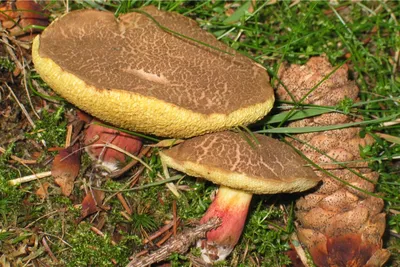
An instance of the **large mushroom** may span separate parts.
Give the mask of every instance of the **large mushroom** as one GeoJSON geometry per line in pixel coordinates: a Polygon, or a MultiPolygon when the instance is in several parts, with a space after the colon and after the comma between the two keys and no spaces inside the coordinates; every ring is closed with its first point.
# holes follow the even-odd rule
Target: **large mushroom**
{"type": "Polygon", "coordinates": [[[34,39],[32,51],[34,64],[37,71],[48,85],[70,102],[94,116],[102,120],[123,128],[155,135],[182,138],[227,129],[233,126],[249,124],[265,116],[273,105],[274,97],[267,72],[263,67],[220,42],[212,35],[201,29],[195,21],[176,13],[160,11],[152,6],[146,6],[141,11],[121,15],[118,19],[110,12],[91,10],[81,10],[68,13],[55,21],[39,36],[34,39]]]}
{"type": "Polygon", "coordinates": [[[222,260],[230,253],[240,238],[246,218],[249,205],[253,194],[269,194],[298,192],[306,190],[316,185],[319,179],[310,167],[304,166],[308,163],[303,159],[289,146],[272,138],[262,135],[255,134],[256,141],[250,135],[245,138],[241,134],[228,131],[214,133],[192,138],[167,150],[160,151],[161,159],[166,165],[195,177],[201,177],[220,185],[217,195],[200,222],[204,223],[214,216],[222,219],[222,225],[218,228],[209,232],[206,240],[199,240],[198,245],[202,251],[202,257],[207,262],[222,260]]]}

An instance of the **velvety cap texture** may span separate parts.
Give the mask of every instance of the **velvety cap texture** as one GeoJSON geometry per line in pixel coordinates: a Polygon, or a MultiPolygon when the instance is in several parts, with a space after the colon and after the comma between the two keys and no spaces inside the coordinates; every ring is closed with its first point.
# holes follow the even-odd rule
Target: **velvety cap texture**
{"type": "Polygon", "coordinates": [[[248,135],[227,131],[209,134],[190,139],[169,149],[160,152],[161,159],[170,167],[186,173],[192,176],[204,178],[218,184],[252,193],[267,194],[304,191],[316,185],[320,179],[316,175],[311,168],[306,166],[307,162],[300,156],[289,146],[284,143],[269,137],[262,135],[256,134],[254,138],[248,135]]]}
{"type": "Polygon", "coordinates": [[[35,38],[33,46],[33,59],[36,69],[43,79],[57,92],[70,102],[98,118],[120,127],[161,136],[178,137],[188,137],[229,128],[236,125],[245,125],[258,120],[267,114],[273,105],[274,97],[267,72],[263,67],[220,42],[211,34],[201,29],[195,21],[176,13],[160,11],[151,5],[138,12],[125,14],[116,19],[111,12],[91,10],[82,10],[70,12],[53,22],[39,37],[35,38]]]}

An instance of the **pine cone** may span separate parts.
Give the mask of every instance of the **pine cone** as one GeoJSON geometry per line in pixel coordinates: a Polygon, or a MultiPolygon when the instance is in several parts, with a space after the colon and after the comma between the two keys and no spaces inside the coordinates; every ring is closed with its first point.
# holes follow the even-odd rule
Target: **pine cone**
{"type": "MultiPolygon", "coordinates": [[[[388,251],[382,248],[382,238],[385,228],[385,215],[382,211],[384,203],[382,199],[371,196],[365,192],[373,192],[375,184],[378,178],[378,174],[369,169],[367,163],[360,161],[359,146],[364,146],[373,142],[373,138],[369,136],[363,138],[359,137],[360,128],[348,128],[338,130],[301,134],[294,136],[301,141],[288,139],[294,146],[322,168],[329,171],[333,177],[320,170],[315,170],[318,176],[322,178],[323,182],[320,187],[296,202],[296,213],[298,221],[297,233],[300,240],[307,248],[317,266],[381,266],[386,262],[390,255],[388,251]],[[352,162],[340,164],[334,162],[342,162],[352,162]]],[[[301,66],[297,65],[285,66],[280,69],[278,76],[297,102],[312,88],[334,70],[325,57],[310,58],[306,65],[301,66]]],[[[346,97],[357,101],[359,90],[354,82],[347,79],[348,67],[343,65],[306,98],[304,103],[329,106],[334,106],[346,97]]],[[[289,127],[319,126],[346,123],[356,121],[348,116],[336,113],[330,113],[289,123],[289,127]]],[[[291,101],[290,96],[280,83],[277,89],[277,97],[281,100],[291,101]]]]}

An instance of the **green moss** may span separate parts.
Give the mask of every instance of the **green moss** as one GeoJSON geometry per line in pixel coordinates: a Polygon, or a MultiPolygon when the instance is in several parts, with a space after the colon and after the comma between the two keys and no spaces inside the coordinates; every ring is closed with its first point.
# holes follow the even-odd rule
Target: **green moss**
{"type": "Polygon", "coordinates": [[[64,106],[60,106],[56,111],[51,113],[44,109],[41,115],[41,120],[35,121],[35,127],[32,132],[27,133],[27,137],[35,140],[39,143],[45,142],[47,147],[62,147],[65,141],[66,129],[67,122],[64,117],[64,113],[65,111],[64,106]]]}
{"type": "Polygon", "coordinates": [[[131,253],[131,248],[127,247],[126,243],[121,243],[116,246],[112,244],[110,236],[106,234],[104,237],[98,235],[90,230],[90,224],[82,223],[77,226],[76,232],[67,239],[72,247],[69,255],[66,260],[67,266],[75,267],[76,266],[115,266],[113,262],[114,260],[118,266],[125,266],[128,262],[128,258],[131,253]]]}
{"type": "Polygon", "coordinates": [[[7,57],[0,56],[0,71],[11,72],[13,72],[15,68],[15,64],[7,57]]]}
{"type": "Polygon", "coordinates": [[[203,180],[197,181],[197,178],[188,178],[182,181],[180,185],[187,186],[190,190],[183,192],[181,196],[177,201],[178,214],[183,220],[190,219],[198,219],[202,217],[208,208],[211,203],[210,195],[219,187],[203,180]]]}
{"type": "Polygon", "coordinates": [[[282,266],[290,263],[289,257],[283,253],[289,249],[289,235],[292,230],[290,223],[286,226],[280,226],[284,215],[284,214],[280,208],[272,206],[266,207],[264,201],[259,201],[257,209],[250,213],[249,218],[244,230],[241,245],[235,249],[235,253],[239,255],[246,249],[249,255],[253,254],[261,256],[263,257],[262,266],[282,266]]]}
{"type": "MultiPolygon", "coordinates": [[[[22,200],[25,195],[25,192],[17,187],[9,185],[7,180],[0,173],[0,214],[1,218],[0,223],[0,227],[1,225],[5,226],[10,222],[14,221],[20,212],[19,213],[22,200]]],[[[1,170],[1,165],[0,168],[1,170]]]]}

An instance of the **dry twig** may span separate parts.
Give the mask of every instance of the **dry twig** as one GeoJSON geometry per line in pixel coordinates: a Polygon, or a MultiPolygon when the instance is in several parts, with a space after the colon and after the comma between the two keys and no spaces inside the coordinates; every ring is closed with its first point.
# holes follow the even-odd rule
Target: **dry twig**
{"type": "MultiPolygon", "coordinates": [[[[104,233],[100,230],[94,226],[91,226],[90,229],[96,234],[102,237],[105,237],[104,233]]],[[[112,240],[111,240],[111,244],[114,246],[118,244],[114,241],[112,240]]]]}
{"type": "Polygon", "coordinates": [[[27,111],[25,107],[19,100],[10,86],[6,83],[5,84],[5,85],[10,92],[17,103],[23,112],[31,126],[33,127],[31,128],[35,128],[35,124],[27,111]]]}
{"type": "Polygon", "coordinates": [[[145,257],[139,259],[135,258],[125,267],[140,267],[147,266],[154,263],[159,262],[166,259],[173,253],[185,253],[194,242],[200,238],[204,237],[209,230],[217,228],[221,224],[221,220],[218,218],[211,218],[207,223],[197,226],[196,228],[187,230],[178,235],[165,244],[164,246],[145,257]]]}
{"type": "Polygon", "coordinates": [[[54,261],[52,262],[59,263],[58,259],[55,256],[48,245],[46,239],[46,237],[43,237],[42,239],[42,243],[46,251],[49,254],[50,258],[54,261]]]}
{"type": "Polygon", "coordinates": [[[175,238],[177,234],[178,217],[177,214],[177,205],[175,199],[173,202],[173,233],[175,238]]]}
{"type": "Polygon", "coordinates": [[[51,171],[46,171],[48,172],[44,172],[35,174],[22,177],[11,180],[9,182],[10,185],[17,185],[23,183],[28,182],[42,178],[44,178],[50,176],[51,176],[51,171]]]}
{"type": "MultiPolygon", "coordinates": [[[[35,160],[29,160],[23,159],[13,155],[10,156],[11,159],[16,161],[22,164],[35,164],[38,162],[35,160]]],[[[5,153],[6,151],[7,150],[2,147],[0,147],[0,153],[5,153]]]]}
{"type": "Polygon", "coordinates": [[[125,210],[129,215],[133,215],[131,214],[133,213],[131,208],[129,206],[125,199],[121,193],[117,193],[117,197],[120,202],[125,210]]]}
{"type": "Polygon", "coordinates": [[[143,240],[143,244],[146,244],[158,237],[160,236],[169,230],[173,226],[174,222],[175,221],[172,221],[167,224],[166,224],[162,227],[156,232],[149,236],[149,239],[147,239],[143,240]]]}
{"type": "Polygon", "coordinates": [[[23,71],[23,66],[19,60],[18,59],[13,50],[13,46],[9,43],[7,34],[3,33],[0,35],[2,35],[1,42],[5,44],[5,48],[7,52],[16,66],[20,71],[23,71]]]}
{"type": "Polygon", "coordinates": [[[172,231],[168,231],[166,235],[159,241],[155,244],[159,247],[161,247],[161,245],[167,241],[172,235],[173,233],[172,231]]]}

